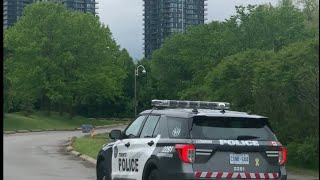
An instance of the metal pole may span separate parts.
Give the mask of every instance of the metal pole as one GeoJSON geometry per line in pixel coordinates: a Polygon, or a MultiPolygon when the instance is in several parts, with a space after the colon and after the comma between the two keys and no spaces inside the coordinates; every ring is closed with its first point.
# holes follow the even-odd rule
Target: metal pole
{"type": "Polygon", "coordinates": [[[137,91],[136,87],[137,85],[136,81],[137,77],[139,74],[139,69],[140,67],[144,69],[143,70],[142,73],[146,73],[144,66],[140,65],[135,68],[135,72],[134,75],[135,77],[134,82],[135,80],[134,84],[135,88],[134,86],[134,102],[135,114],[135,118],[137,115],[137,91]]]}
{"type": "Polygon", "coordinates": [[[135,68],[134,78],[135,76],[134,80],[135,84],[134,82],[134,103],[135,113],[135,117],[136,119],[137,109],[137,104],[136,100],[137,102],[136,97],[136,81],[137,71],[135,68]]]}

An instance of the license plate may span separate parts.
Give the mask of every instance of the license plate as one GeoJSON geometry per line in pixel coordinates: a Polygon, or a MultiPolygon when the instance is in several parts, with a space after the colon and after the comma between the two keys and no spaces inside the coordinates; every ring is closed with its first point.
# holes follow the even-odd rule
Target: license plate
{"type": "Polygon", "coordinates": [[[230,164],[249,164],[249,155],[247,154],[230,154],[230,164]]]}

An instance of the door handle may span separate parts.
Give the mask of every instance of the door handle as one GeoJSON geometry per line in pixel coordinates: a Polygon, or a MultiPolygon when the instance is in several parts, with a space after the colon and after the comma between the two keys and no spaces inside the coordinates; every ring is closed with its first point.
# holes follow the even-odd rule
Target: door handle
{"type": "Polygon", "coordinates": [[[155,143],[152,141],[151,141],[147,143],[150,147],[151,146],[155,143]]]}
{"type": "Polygon", "coordinates": [[[131,146],[130,145],[130,142],[129,142],[124,145],[127,147],[131,146]]]}

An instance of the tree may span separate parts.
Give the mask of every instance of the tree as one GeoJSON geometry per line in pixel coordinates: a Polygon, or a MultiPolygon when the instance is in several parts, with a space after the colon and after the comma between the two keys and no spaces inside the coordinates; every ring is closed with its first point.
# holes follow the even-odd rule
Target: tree
{"type": "Polygon", "coordinates": [[[297,4],[302,6],[303,10],[304,18],[305,25],[308,30],[316,36],[319,37],[319,1],[317,0],[297,0],[297,4]]]}
{"type": "Polygon", "coordinates": [[[255,100],[255,111],[269,116],[283,143],[287,143],[293,141],[298,141],[308,136],[318,137],[319,128],[313,128],[319,126],[319,52],[319,42],[312,39],[299,43],[294,43],[273,56],[270,60],[260,64],[256,68],[256,74],[254,77],[254,85],[253,96],[255,100]]]}
{"type": "Polygon", "coordinates": [[[254,110],[255,101],[252,93],[254,88],[253,79],[255,76],[255,70],[258,64],[264,61],[268,61],[272,57],[273,53],[269,51],[253,50],[249,50],[224,58],[220,63],[209,72],[206,78],[205,85],[207,90],[211,92],[208,98],[215,101],[223,101],[232,102],[232,108],[243,111],[250,111],[254,110]]]}
{"type": "Polygon", "coordinates": [[[66,9],[61,3],[37,2],[25,7],[24,16],[22,16],[16,24],[5,33],[4,44],[7,49],[13,51],[12,58],[8,64],[8,70],[14,72],[8,76],[17,80],[12,86],[17,89],[24,88],[24,93],[28,88],[32,93],[32,100],[40,100],[40,106],[49,112],[58,105],[60,110],[69,109],[70,116],[73,117],[75,107],[82,104],[97,102],[104,100],[111,100],[121,95],[122,89],[122,83],[126,76],[125,69],[122,62],[119,58],[121,54],[119,47],[113,40],[109,28],[99,22],[99,18],[87,13],[76,12],[66,9]]]}

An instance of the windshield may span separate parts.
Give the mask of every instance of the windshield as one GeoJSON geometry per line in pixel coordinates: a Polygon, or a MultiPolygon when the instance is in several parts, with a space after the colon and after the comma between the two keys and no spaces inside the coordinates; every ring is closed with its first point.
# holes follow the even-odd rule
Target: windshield
{"type": "Polygon", "coordinates": [[[263,118],[258,119],[256,118],[251,118],[229,117],[194,117],[193,124],[192,128],[191,133],[193,139],[212,139],[219,140],[217,139],[240,140],[249,140],[253,139],[258,140],[264,140],[273,141],[277,140],[274,134],[271,129],[267,119],[263,118]]]}

